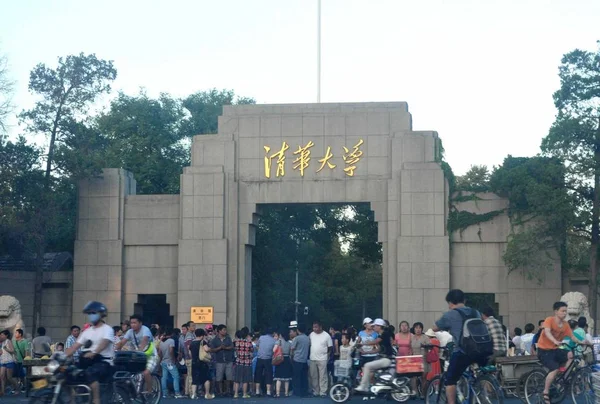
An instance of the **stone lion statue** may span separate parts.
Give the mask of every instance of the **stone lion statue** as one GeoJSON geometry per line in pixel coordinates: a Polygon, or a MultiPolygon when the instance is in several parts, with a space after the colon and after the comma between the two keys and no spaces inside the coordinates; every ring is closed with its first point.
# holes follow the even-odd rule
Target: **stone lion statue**
{"type": "Polygon", "coordinates": [[[588,330],[590,334],[593,334],[594,328],[594,321],[591,316],[589,309],[589,306],[587,298],[583,293],[579,292],[567,292],[562,296],[560,300],[568,304],[567,311],[568,315],[568,319],[578,320],[578,318],[582,316],[586,318],[588,326],[588,330]]]}
{"type": "Polygon", "coordinates": [[[15,297],[7,295],[2,295],[0,298],[0,331],[8,329],[13,336],[15,331],[15,330],[20,328],[23,329],[23,325],[21,313],[21,307],[19,301],[15,297]]]}

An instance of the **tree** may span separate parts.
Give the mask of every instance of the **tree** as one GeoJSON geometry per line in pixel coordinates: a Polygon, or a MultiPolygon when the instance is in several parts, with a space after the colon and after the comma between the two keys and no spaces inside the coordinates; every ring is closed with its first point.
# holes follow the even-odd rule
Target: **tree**
{"type": "MultiPolygon", "coordinates": [[[[110,84],[116,77],[116,71],[112,61],[99,60],[94,54],[88,55],[81,54],[58,58],[58,65],[55,69],[39,63],[30,73],[29,90],[39,98],[32,109],[21,113],[20,118],[26,125],[27,133],[43,134],[49,138],[48,152],[45,158],[45,167],[42,188],[37,197],[37,210],[30,223],[31,237],[34,241],[30,247],[35,259],[34,266],[36,270],[33,315],[33,331],[39,325],[42,299],[43,257],[50,238],[48,233],[54,228],[50,220],[55,217],[60,205],[54,193],[55,186],[61,187],[69,177],[80,178],[84,173],[70,173],[66,171],[66,166],[77,167],[77,165],[55,159],[57,150],[65,149],[71,143],[75,142],[85,125],[85,118],[90,107],[99,95],[110,92],[110,84]],[[56,179],[55,173],[60,172],[65,178],[56,179]]],[[[70,154],[62,151],[59,156],[67,156],[70,154]]]]}
{"type": "Polygon", "coordinates": [[[555,120],[547,136],[543,139],[541,147],[544,154],[557,157],[565,163],[567,187],[571,190],[575,201],[574,206],[578,221],[575,225],[576,235],[590,241],[589,279],[590,285],[589,299],[592,318],[597,319],[598,283],[598,258],[600,243],[600,46],[596,53],[577,49],[564,55],[559,68],[560,88],[554,94],[554,102],[558,112],[555,120]]]}
{"type": "Polygon", "coordinates": [[[106,143],[103,166],[108,167],[118,167],[132,171],[135,175],[138,192],[144,194],[179,193],[180,183],[179,177],[184,167],[189,165],[189,143],[182,128],[185,124],[184,111],[179,101],[166,94],[161,94],[158,99],[150,98],[143,92],[135,96],[129,96],[122,93],[111,103],[110,110],[97,118],[97,129],[102,135],[106,143]]]}
{"type": "Polygon", "coordinates": [[[456,179],[456,186],[458,190],[466,191],[479,192],[484,192],[489,190],[489,185],[490,173],[486,165],[472,165],[468,171],[462,176],[458,176],[456,179]]]}
{"type": "Polygon", "coordinates": [[[188,112],[189,116],[182,126],[182,131],[189,137],[201,134],[212,134],[217,133],[218,125],[218,116],[222,115],[223,105],[230,105],[255,104],[255,99],[248,97],[236,97],[234,91],[230,90],[221,90],[213,89],[208,91],[198,92],[191,95],[182,100],[182,106],[188,112]]]}
{"type": "Polygon", "coordinates": [[[37,196],[41,190],[41,185],[43,181],[43,172],[39,163],[41,150],[35,146],[28,145],[23,137],[19,137],[15,142],[7,141],[6,136],[0,135],[0,255],[10,254],[14,257],[25,258],[27,251],[31,249],[30,226],[33,221],[33,217],[38,209],[39,198],[37,196]]]}
{"type": "Polygon", "coordinates": [[[8,61],[6,56],[0,54],[0,135],[6,132],[7,128],[7,119],[13,109],[12,108],[11,98],[14,87],[14,82],[8,78],[8,61]]]}
{"type": "Polygon", "coordinates": [[[504,256],[504,260],[510,270],[522,269],[527,277],[543,280],[545,272],[551,270],[556,262],[560,260],[562,268],[567,268],[566,243],[567,232],[573,223],[572,200],[565,186],[565,167],[558,158],[538,156],[534,157],[516,158],[509,155],[500,167],[496,168],[491,176],[489,185],[491,190],[501,196],[508,198],[509,202],[508,213],[511,221],[512,229],[504,256]]]}

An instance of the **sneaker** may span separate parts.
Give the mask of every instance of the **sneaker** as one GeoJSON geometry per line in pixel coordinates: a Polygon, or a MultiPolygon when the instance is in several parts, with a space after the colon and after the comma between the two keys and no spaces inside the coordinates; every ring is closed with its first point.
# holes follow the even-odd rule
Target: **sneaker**
{"type": "Polygon", "coordinates": [[[367,393],[368,391],[369,390],[360,386],[357,387],[353,390],[360,393],[367,393]]]}
{"type": "Polygon", "coordinates": [[[248,399],[252,397],[251,396],[250,394],[246,394],[245,395],[244,394],[242,398],[244,399],[248,399]]]}
{"type": "Polygon", "coordinates": [[[239,398],[238,393],[235,393],[233,396],[234,399],[238,399],[239,398]]]}
{"type": "Polygon", "coordinates": [[[210,400],[210,399],[214,399],[215,397],[215,395],[214,394],[210,395],[212,394],[206,394],[205,397],[205,399],[210,400]]]}
{"type": "Polygon", "coordinates": [[[174,396],[175,399],[179,399],[184,398],[184,396],[176,393],[174,396]]]}

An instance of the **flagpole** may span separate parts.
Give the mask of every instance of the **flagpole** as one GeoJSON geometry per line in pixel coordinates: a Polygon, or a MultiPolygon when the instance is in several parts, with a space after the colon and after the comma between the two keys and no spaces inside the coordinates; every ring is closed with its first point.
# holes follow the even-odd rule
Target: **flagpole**
{"type": "Polygon", "coordinates": [[[318,5],[317,28],[317,103],[321,103],[321,0],[318,0],[318,5]]]}

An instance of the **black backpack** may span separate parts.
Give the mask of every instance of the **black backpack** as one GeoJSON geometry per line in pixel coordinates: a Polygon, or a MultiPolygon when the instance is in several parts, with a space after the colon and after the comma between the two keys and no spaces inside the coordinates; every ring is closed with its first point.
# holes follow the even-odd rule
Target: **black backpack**
{"type": "Polygon", "coordinates": [[[489,332],[487,325],[477,314],[476,310],[472,309],[469,315],[465,314],[462,310],[457,309],[463,320],[461,335],[458,345],[466,355],[473,359],[480,359],[490,357],[493,353],[493,340],[489,332]]]}

